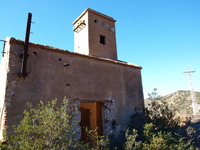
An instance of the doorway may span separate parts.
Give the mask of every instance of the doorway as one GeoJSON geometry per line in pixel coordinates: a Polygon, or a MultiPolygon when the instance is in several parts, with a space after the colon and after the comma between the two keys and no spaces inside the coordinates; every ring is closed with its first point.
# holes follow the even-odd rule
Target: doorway
{"type": "Polygon", "coordinates": [[[85,141],[87,139],[87,135],[85,131],[85,127],[86,127],[91,130],[96,130],[94,129],[98,128],[97,131],[98,135],[103,135],[102,122],[102,103],[100,102],[95,102],[91,103],[85,102],[80,104],[81,120],[80,124],[81,128],[81,140],[85,141]]]}

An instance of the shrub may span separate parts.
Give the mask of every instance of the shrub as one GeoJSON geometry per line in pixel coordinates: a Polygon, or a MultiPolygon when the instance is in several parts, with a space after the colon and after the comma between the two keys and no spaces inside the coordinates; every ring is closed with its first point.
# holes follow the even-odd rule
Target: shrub
{"type": "Polygon", "coordinates": [[[56,106],[57,100],[53,100],[46,105],[42,101],[34,108],[30,102],[28,105],[31,111],[24,111],[24,117],[18,126],[14,126],[14,134],[10,136],[5,136],[6,142],[5,144],[1,144],[1,149],[9,149],[16,150],[20,149],[24,150],[28,150],[59,149],[88,149],[93,148],[97,149],[106,147],[109,141],[108,138],[104,138],[103,136],[98,136],[96,131],[88,130],[86,131],[91,140],[90,139],[90,143],[85,143],[76,138],[74,128],[77,122],[72,122],[72,118],[68,110],[68,102],[65,98],[59,109],[56,106]]]}

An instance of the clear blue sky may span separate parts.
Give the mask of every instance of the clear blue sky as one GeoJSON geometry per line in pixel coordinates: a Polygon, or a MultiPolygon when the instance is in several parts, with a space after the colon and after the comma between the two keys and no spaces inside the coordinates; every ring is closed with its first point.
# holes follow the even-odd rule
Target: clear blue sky
{"type": "MultiPolygon", "coordinates": [[[[142,66],[142,76],[144,95],[146,98],[148,93],[152,92],[153,88],[158,88],[159,94],[163,96],[178,90],[190,90],[187,76],[181,73],[186,70],[188,65],[191,67],[191,70],[197,70],[192,76],[195,91],[200,91],[200,0],[119,0],[78,0],[74,1],[70,0],[36,0],[32,1],[28,0],[2,0],[0,4],[0,40],[5,40],[6,36],[8,36],[23,40],[25,39],[25,34],[27,17],[28,11],[33,14],[32,20],[36,24],[32,24],[31,31],[35,34],[31,34],[30,42],[49,45],[54,47],[73,51],[74,37],[72,28],[73,28],[72,22],[88,7],[112,17],[117,20],[116,25],[116,35],[117,41],[118,59],[121,60],[142,66]]],[[[4,50],[2,41],[0,44],[0,51],[4,50]]]]}

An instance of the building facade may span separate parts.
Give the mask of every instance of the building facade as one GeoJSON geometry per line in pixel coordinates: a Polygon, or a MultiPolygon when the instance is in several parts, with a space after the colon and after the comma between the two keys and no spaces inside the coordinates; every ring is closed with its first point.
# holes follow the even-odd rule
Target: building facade
{"type": "Polygon", "coordinates": [[[99,128],[98,131],[99,134],[105,134],[111,130],[125,126],[129,123],[131,115],[138,111],[142,111],[144,104],[141,75],[141,66],[135,65],[117,60],[116,38],[115,31],[115,20],[112,18],[88,8],[73,22],[74,28],[74,52],[66,51],[52,47],[33,43],[29,43],[29,47],[27,65],[27,77],[19,76],[22,66],[22,59],[21,55],[23,54],[24,41],[18,40],[13,38],[7,37],[1,64],[0,72],[1,76],[0,83],[0,104],[1,120],[0,128],[1,140],[3,130],[7,128],[8,134],[12,134],[12,125],[20,124],[19,123],[23,117],[23,112],[27,107],[27,102],[31,102],[33,105],[37,105],[41,99],[46,103],[57,97],[59,105],[65,96],[70,102],[69,106],[74,120],[78,122],[76,130],[79,138],[84,138],[83,125],[91,129],[99,128]]]}

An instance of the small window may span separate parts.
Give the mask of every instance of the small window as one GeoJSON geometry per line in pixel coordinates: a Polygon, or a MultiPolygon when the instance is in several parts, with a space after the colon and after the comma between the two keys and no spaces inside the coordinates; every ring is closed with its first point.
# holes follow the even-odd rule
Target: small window
{"type": "Polygon", "coordinates": [[[111,28],[110,24],[107,24],[107,28],[110,29],[111,28]]]}
{"type": "Polygon", "coordinates": [[[95,18],[94,23],[98,23],[98,19],[97,21],[95,18]]]}
{"type": "Polygon", "coordinates": [[[104,45],[105,45],[105,36],[100,35],[100,43],[104,45]]]}
{"type": "Polygon", "coordinates": [[[101,22],[101,25],[104,26],[104,22],[101,22]]]}

